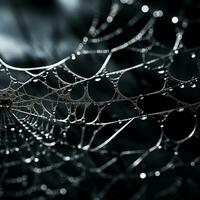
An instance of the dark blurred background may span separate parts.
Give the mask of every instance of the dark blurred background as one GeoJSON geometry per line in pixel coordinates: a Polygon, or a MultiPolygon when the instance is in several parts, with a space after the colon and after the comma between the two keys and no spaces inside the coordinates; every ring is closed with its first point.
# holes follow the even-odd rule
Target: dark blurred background
{"type": "Polygon", "coordinates": [[[78,0],[11,0],[0,0],[0,17],[1,21],[0,26],[0,57],[6,62],[15,66],[25,67],[46,65],[54,63],[68,56],[77,48],[83,37],[86,35],[97,7],[98,1],[78,0]]]}

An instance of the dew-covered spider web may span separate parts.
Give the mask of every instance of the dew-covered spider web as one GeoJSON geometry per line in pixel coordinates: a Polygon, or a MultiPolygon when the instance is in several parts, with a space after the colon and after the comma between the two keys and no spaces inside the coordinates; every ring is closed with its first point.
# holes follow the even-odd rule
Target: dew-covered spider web
{"type": "Polygon", "coordinates": [[[104,1],[100,2],[89,29],[75,51],[69,56],[55,64],[39,67],[15,67],[10,65],[4,60],[0,59],[0,199],[37,199],[41,200],[50,199],[128,199],[132,200],[155,199],[199,199],[200,171],[199,166],[200,154],[199,125],[200,79],[199,56],[199,16],[196,11],[200,3],[190,3],[178,7],[159,1],[120,0],[104,1]]]}

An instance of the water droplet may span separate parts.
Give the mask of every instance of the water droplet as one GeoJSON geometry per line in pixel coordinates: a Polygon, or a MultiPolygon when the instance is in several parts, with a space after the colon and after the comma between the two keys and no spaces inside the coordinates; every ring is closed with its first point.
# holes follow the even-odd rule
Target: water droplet
{"type": "Polygon", "coordinates": [[[35,162],[39,162],[39,158],[35,158],[34,161],[35,162]]]}
{"type": "Polygon", "coordinates": [[[64,162],[65,161],[69,161],[71,158],[68,156],[64,156],[66,157],[63,157],[64,162]]]}
{"type": "Polygon", "coordinates": [[[146,177],[146,173],[142,172],[144,173],[140,173],[140,177],[141,179],[145,179],[146,177]]]}
{"type": "Polygon", "coordinates": [[[16,146],[15,151],[17,151],[18,153],[19,149],[18,146],[17,148],[16,146]]]}
{"type": "Polygon", "coordinates": [[[195,52],[194,54],[193,52],[191,55],[191,58],[195,58],[196,56],[195,52]]]}
{"type": "Polygon", "coordinates": [[[196,84],[194,82],[191,86],[191,88],[196,88],[196,84]]]}
{"type": "Polygon", "coordinates": [[[47,188],[48,187],[44,184],[42,185],[41,186],[41,190],[45,191],[47,188]]]}
{"type": "Polygon", "coordinates": [[[153,14],[154,17],[162,17],[163,15],[163,11],[161,10],[156,10],[158,11],[154,11],[153,14]]]}
{"type": "Polygon", "coordinates": [[[175,24],[178,23],[179,20],[178,17],[174,16],[175,17],[172,17],[171,21],[173,21],[171,22],[175,24]]]}
{"type": "Polygon", "coordinates": [[[147,5],[143,5],[141,8],[141,10],[143,13],[147,13],[149,11],[149,7],[147,5]]]}
{"type": "Polygon", "coordinates": [[[97,82],[101,81],[101,77],[96,77],[95,80],[97,82]]]}
{"type": "Polygon", "coordinates": [[[10,154],[10,152],[7,148],[5,154],[6,152],[6,155],[10,154]]]}
{"type": "Polygon", "coordinates": [[[130,5],[135,1],[133,0],[121,0],[119,1],[123,4],[127,4],[130,5]]]}
{"type": "Polygon", "coordinates": [[[140,95],[139,98],[139,99],[143,100],[141,99],[144,99],[144,96],[140,95]]]}
{"type": "Polygon", "coordinates": [[[178,155],[178,152],[176,151],[175,150],[174,155],[178,155]]]}
{"type": "Polygon", "coordinates": [[[68,88],[67,90],[68,92],[72,91],[72,88],[68,88]]]}
{"type": "Polygon", "coordinates": [[[182,89],[186,86],[183,84],[181,84],[180,87],[182,89]]]}
{"type": "Polygon", "coordinates": [[[80,51],[76,51],[78,52],[75,54],[80,55],[81,55],[81,52],[80,51]]]}
{"type": "Polygon", "coordinates": [[[33,79],[34,84],[35,83],[39,81],[38,79],[33,79]]]}
{"type": "Polygon", "coordinates": [[[165,72],[165,70],[161,70],[157,72],[160,74],[164,74],[165,72]]]}
{"type": "Polygon", "coordinates": [[[139,118],[142,120],[146,120],[148,116],[147,115],[143,115],[139,118]]]}
{"type": "Polygon", "coordinates": [[[188,24],[185,20],[182,24],[183,29],[184,28],[187,28],[188,24]]]}
{"type": "Polygon", "coordinates": [[[31,158],[27,158],[25,159],[24,160],[25,163],[29,163],[33,160],[31,158]]]}
{"type": "Polygon", "coordinates": [[[88,41],[88,37],[84,37],[83,40],[84,44],[85,43],[88,41]]]}
{"type": "Polygon", "coordinates": [[[176,110],[179,112],[181,112],[185,110],[183,109],[185,108],[181,107],[176,110]]]}
{"type": "Polygon", "coordinates": [[[108,16],[107,18],[107,22],[110,23],[113,21],[113,17],[112,16],[108,16]]]}
{"type": "Polygon", "coordinates": [[[175,50],[174,53],[177,54],[180,52],[177,50],[175,50]]]}
{"type": "Polygon", "coordinates": [[[85,146],[81,149],[85,150],[88,150],[90,146],[88,145],[85,146]]]}
{"type": "Polygon", "coordinates": [[[71,57],[73,61],[74,60],[76,59],[76,55],[74,54],[73,53],[71,57]]]}
{"type": "Polygon", "coordinates": [[[156,171],[155,174],[155,176],[160,176],[160,171],[156,171]]]}
{"type": "Polygon", "coordinates": [[[117,123],[122,124],[122,121],[120,120],[117,121],[119,122],[117,123]]]}
{"type": "Polygon", "coordinates": [[[60,194],[65,195],[67,192],[68,191],[64,188],[61,188],[60,190],[60,194]]]}

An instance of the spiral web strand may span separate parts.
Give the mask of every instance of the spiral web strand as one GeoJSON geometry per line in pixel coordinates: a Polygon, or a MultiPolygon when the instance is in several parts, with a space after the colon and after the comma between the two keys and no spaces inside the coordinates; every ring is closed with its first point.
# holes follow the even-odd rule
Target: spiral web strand
{"type": "Polygon", "coordinates": [[[199,140],[198,111],[200,96],[197,94],[199,90],[199,54],[198,49],[189,49],[184,46],[183,39],[184,34],[187,29],[187,24],[183,19],[173,18],[170,23],[174,26],[175,38],[173,45],[169,47],[161,43],[155,38],[156,24],[163,16],[162,10],[152,12],[148,6],[138,6],[137,1],[112,1],[108,15],[101,20],[97,15],[94,19],[87,35],[79,45],[75,53],[55,64],[47,66],[34,68],[22,68],[10,66],[0,59],[0,155],[1,159],[0,168],[0,197],[6,199],[20,199],[28,197],[32,199],[58,199],[68,195],[72,199],[78,199],[78,194],[83,194],[92,199],[112,199],[112,190],[120,190],[118,184],[124,182],[125,199],[142,199],[148,190],[148,180],[159,180],[163,177],[168,177],[170,183],[155,192],[154,199],[160,199],[171,193],[175,193],[181,188],[184,181],[181,176],[176,176],[176,170],[185,165],[199,170],[199,157],[198,148],[199,140]],[[194,63],[197,73],[193,73],[189,78],[178,76],[175,70],[178,56],[187,57],[190,63],[194,63]],[[91,65],[86,67],[97,72],[88,75],[82,74],[74,70],[74,65],[84,65],[84,59],[91,60],[91,65]],[[118,26],[116,21],[129,8],[135,10],[122,21],[123,26],[118,26]],[[121,54],[127,59],[119,62],[121,54]],[[194,96],[194,101],[189,100],[190,94],[194,96]],[[128,188],[136,184],[135,190],[128,188]],[[156,163],[157,158],[161,161],[156,163]],[[188,160],[186,154],[190,155],[188,160]]]}

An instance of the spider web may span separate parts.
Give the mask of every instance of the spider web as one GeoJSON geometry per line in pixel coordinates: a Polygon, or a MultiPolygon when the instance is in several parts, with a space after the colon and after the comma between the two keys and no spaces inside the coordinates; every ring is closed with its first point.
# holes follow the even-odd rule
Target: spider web
{"type": "MultiPolygon", "coordinates": [[[[113,1],[104,6],[109,8],[105,15],[95,16],[88,33],[72,55],[53,65],[31,68],[25,68],[13,67],[0,60],[0,155],[1,159],[0,168],[0,195],[2,199],[61,199],[67,197],[71,199],[85,198],[90,199],[113,199],[117,197],[122,197],[126,199],[146,199],[147,193],[150,199],[168,199],[175,194],[181,199],[183,185],[189,187],[188,180],[194,187],[199,188],[199,179],[192,174],[192,169],[199,175],[199,153],[198,149],[199,141],[198,113],[199,101],[199,53],[198,48],[189,48],[185,45],[184,36],[190,24],[199,24],[197,20],[176,19],[160,10],[154,10],[149,6],[133,1],[126,1],[113,1]],[[167,20],[166,27],[173,31],[163,36],[167,41],[167,45],[162,39],[162,19],[167,20]]],[[[197,191],[194,195],[199,195],[197,191]]]]}

